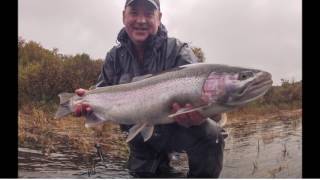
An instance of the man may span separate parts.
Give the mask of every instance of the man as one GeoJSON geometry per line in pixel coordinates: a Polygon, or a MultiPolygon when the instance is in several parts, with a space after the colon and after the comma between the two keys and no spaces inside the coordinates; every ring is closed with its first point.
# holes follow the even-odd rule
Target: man
{"type": "MultiPolygon", "coordinates": [[[[123,21],[124,27],[120,32],[117,39],[120,45],[114,47],[108,52],[96,87],[110,86],[118,84],[130,82],[133,77],[148,74],[158,73],[178,66],[197,62],[197,58],[187,44],[183,43],[176,39],[167,37],[167,31],[165,27],[161,22],[162,13],[160,11],[160,4],[159,0],[126,0],[125,7],[123,13],[123,21]]],[[[170,160],[168,154],[175,151],[180,152],[185,151],[188,156],[189,168],[188,177],[199,177],[214,178],[219,177],[222,168],[223,156],[224,140],[221,133],[222,129],[215,124],[212,119],[208,119],[197,112],[193,112],[186,115],[179,116],[175,119],[177,123],[156,126],[153,135],[146,143],[140,135],[128,143],[130,150],[128,165],[131,174],[135,177],[154,177],[172,169],[169,165],[170,160]]],[[[85,115],[85,113],[91,110],[89,105],[85,104],[81,104],[76,109],[76,116],[85,115]]],[[[191,104],[182,105],[175,102],[172,106],[172,112],[176,112],[183,107],[192,108],[191,104]]],[[[87,91],[79,89],[75,91],[80,97],[87,91]]],[[[132,126],[121,125],[122,131],[127,131],[132,126]]]]}

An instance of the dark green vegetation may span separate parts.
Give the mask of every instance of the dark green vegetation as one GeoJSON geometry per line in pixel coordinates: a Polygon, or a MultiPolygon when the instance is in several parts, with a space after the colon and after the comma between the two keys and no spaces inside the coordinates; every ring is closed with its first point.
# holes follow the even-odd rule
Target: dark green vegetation
{"type": "Polygon", "coordinates": [[[57,49],[49,50],[44,48],[38,43],[32,41],[26,42],[20,38],[18,44],[18,65],[19,107],[20,109],[22,105],[31,104],[43,105],[60,102],[57,95],[62,92],[74,92],[74,90],[81,87],[84,88],[88,88],[95,83],[99,75],[103,61],[101,60],[93,60],[86,54],[78,54],[74,56],[59,54],[57,49]]]}

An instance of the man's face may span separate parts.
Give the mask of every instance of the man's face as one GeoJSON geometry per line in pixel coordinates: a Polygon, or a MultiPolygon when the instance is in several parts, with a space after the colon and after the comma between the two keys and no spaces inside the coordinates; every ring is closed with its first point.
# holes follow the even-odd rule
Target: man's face
{"type": "Polygon", "coordinates": [[[136,46],[137,45],[142,45],[150,35],[154,35],[156,34],[161,21],[161,12],[155,8],[154,7],[150,2],[144,1],[139,0],[132,3],[128,6],[127,6],[123,12],[123,22],[125,26],[125,29],[130,38],[136,46]]]}

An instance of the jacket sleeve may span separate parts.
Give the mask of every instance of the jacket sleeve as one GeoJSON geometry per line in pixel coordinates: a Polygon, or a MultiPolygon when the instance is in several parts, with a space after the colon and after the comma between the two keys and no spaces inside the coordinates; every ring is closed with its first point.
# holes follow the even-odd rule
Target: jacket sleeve
{"type": "Polygon", "coordinates": [[[97,85],[96,83],[95,87],[101,87],[114,85],[115,83],[116,76],[114,63],[115,58],[112,56],[110,52],[106,54],[107,55],[103,65],[102,68],[101,72],[98,78],[97,85]]]}
{"type": "Polygon", "coordinates": [[[192,50],[187,43],[183,43],[178,40],[177,39],[178,54],[177,52],[176,61],[176,65],[174,66],[180,66],[188,64],[197,63],[199,62],[197,57],[195,55],[192,50]]]}

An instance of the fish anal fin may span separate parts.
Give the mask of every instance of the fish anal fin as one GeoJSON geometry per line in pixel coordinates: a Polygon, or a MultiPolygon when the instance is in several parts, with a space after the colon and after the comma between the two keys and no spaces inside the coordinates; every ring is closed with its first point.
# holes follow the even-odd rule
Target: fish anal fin
{"type": "Polygon", "coordinates": [[[137,124],[130,128],[128,136],[126,140],[126,142],[128,142],[132,140],[139,132],[141,132],[144,127],[146,127],[147,124],[145,123],[141,124],[137,124]]]}
{"type": "Polygon", "coordinates": [[[150,139],[152,135],[154,130],[154,126],[152,125],[149,126],[150,125],[145,126],[141,131],[142,132],[140,132],[144,140],[145,143],[148,139],[150,139]]]}

